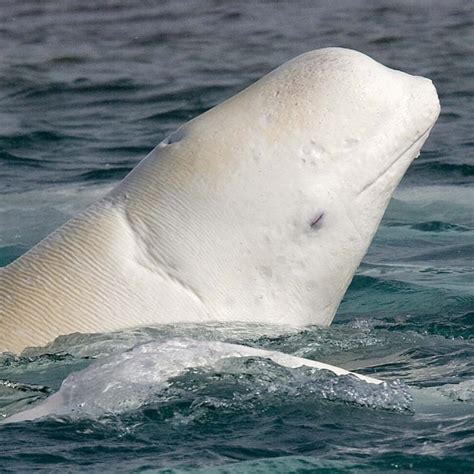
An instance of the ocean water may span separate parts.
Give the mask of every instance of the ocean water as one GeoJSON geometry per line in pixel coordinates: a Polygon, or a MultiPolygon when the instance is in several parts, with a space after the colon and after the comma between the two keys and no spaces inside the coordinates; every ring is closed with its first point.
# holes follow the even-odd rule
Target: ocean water
{"type": "Polygon", "coordinates": [[[0,472],[46,471],[183,472],[474,472],[474,243],[473,80],[474,9],[471,1],[210,1],[112,1],[102,2],[3,0],[0,11],[0,267],[9,263],[78,211],[106,193],[172,130],[247,86],[288,59],[306,51],[327,46],[349,47],[365,52],[386,65],[434,79],[442,106],[441,116],[419,158],[413,163],[394,197],[372,245],[352,283],[330,328],[282,329],[252,325],[163,326],[104,334],[63,336],[46,348],[30,349],[20,356],[0,355],[0,415],[11,415],[51,395],[61,387],[74,385],[73,401],[61,404],[61,415],[37,421],[0,425],[0,472]],[[374,386],[306,368],[289,368],[262,357],[207,358],[206,341],[224,341],[318,360],[385,380],[386,385],[374,386]],[[158,346],[191,339],[200,342],[187,348],[210,363],[176,373],[153,372],[170,364],[158,346]],[[97,373],[105,374],[98,382],[115,386],[112,394],[89,388],[97,373]],[[126,362],[111,367],[109,356],[126,362]]]}

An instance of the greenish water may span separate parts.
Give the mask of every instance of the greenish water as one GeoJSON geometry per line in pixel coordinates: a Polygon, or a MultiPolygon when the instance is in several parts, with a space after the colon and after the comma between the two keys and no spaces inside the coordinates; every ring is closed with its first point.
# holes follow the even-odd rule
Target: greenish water
{"type": "MultiPolygon", "coordinates": [[[[240,90],[286,60],[308,50],[334,45],[355,48],[390,66],[434,79],[442,105],[442,114],[421,155],[410,168],[392,202],[366,258],[359,269],[331,328],[284,332],[258,326],[175,326],[61,338],[46,349],[31,350],[19,357],[0,355],[0,414],[10,414],[57,391],[68,374],[102,362],[103,357],[179,336],[243,344],[323,361],[386,380],[390,385],[374,391],[354,382],[299,369],[286,369],[261,358],[234,359],[210,367],[193,369],[172,378],[169,386],[151,383],[138,387],[130,385],[114,403],[130,409],[112,410],[107,399],[97,399],[103,410],[93,416],[71,416],[0,426],[0,472],[150,471],[247,472],[472,472],[474,468],[474,311],[473,68],[472,53],[474,10],[470,1],[312,2],[126,1],[92,2],[29,1],[0,3],[0,105],[0,265],[7,265],[69,217],[104,194],[173,129],[240,90]]],[[[87,404],[87,388],[78,394],[87,404]]]]}

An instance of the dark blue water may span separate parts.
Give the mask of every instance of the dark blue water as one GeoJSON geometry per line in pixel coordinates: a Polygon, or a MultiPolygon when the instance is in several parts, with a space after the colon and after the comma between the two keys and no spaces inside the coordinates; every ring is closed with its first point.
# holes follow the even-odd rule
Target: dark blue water
{"type": "Polygon", "coordinates": [[[223,366],[191,370],[173,379],[168,388],[151,387],[139,408],[92,417],[52,419],[0,427],[0,472],[146,471],[255,472],[472,472],[474,468],[474,293],[473,80],[474,9],[471,1],[325,1],[321,2],[219,1],[116,1],[100,2],[4,0],[0,6],[0,265],[6,265],[87,204],[103,195],[170,131],[237,92],[294,55],[325,46],[347,46],[365,52],[386,65],[435,80],[443,111],[419,159],[411,166],[389,208],[378,233],[343,302],[332,327],[263,337],[260,327],[159,328],[114,334],[64,337],[47,349],[32,351],[21,357],[0,356],[0,414],[9,414],[54,392],[69,373],[85,368],[104,355],[134,347],[138,343],[177,335],[223,340],[291,353],[405,384],[402,388],[370,394],[348,382],[326,392],[315,387],[333,387],[333,381],[313,381],[312,375],[259,360],[234,360],[223,366]],[[413,400],[401,405],[394,402],[408,389],[413,400]]]}

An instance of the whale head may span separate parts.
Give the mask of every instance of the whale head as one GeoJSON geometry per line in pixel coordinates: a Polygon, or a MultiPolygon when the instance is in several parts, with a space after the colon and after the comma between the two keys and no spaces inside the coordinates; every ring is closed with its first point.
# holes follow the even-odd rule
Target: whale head
{"type": "Polygon", "coordinates": [[[328,48],[304,54],[278,68],[239,94],[182,127],[162,143],[122,185],[120,193],[137,194],[126,207],[147,237],[147,250],[198,294],[206,306],[209,318],[280,322],[294,324],[330,324],[340,301],[370,244],[393,192],[410,163],[417,156],[439,113],[437,93],[430,80],[387,68],[361,53],[338,48],[328,48]],[[163,230],[163,225],[172,225],[173,233],[163,230]],[[153,187],[153,198],[142,190],[153,187]]]}
{"type": "Polygon", "coordinates": [[[0,274],[0,281],[8,294],[0,306],[0,321],[10,329],[0,346],[12,350],[50,340],[57,335],[75,331],[106,331],[146,324],[215,321],[247,321],[295,325],[330,324],[341,300],[376,231],[394,190],[426,139],[440,112],[436,91],[430,80],[387,68],[359,52],[332,47],[305,54],[286,63],[240,93],[188,123],[163,141],[107,196],[62,227],[0,274]],[[39,312],[43,323],[35,322],[39,312]]]}

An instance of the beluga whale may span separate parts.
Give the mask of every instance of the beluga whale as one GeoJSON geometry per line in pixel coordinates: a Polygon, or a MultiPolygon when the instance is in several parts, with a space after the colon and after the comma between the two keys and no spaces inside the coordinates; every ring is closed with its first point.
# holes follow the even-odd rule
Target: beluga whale
{"type": "Polygon", "coordinates": [[[341,300],[376,231],[395,188],[427,138],[441,110],[436,91],[431,80],[391,69],[358,52],[340,48],[328,48],[309,52],[287,62],[235,96],[185,124],[158,145],[111,192],[49,235],[24,255],[0,270],[0,351],[20,352],[27,346],[42,346],[60,335],[76,332],[107,332],[131,327],[167,323],[196,323],[237,321],[298,326],[330,324],[341,300]]]}

